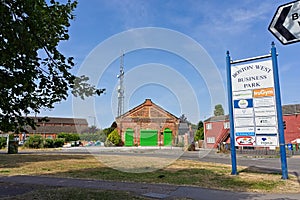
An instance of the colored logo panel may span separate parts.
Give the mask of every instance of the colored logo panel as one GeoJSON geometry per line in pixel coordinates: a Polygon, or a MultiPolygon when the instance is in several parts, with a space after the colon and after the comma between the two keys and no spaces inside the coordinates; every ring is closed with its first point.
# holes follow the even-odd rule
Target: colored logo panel
{"type": "Polygon", "coordinates": [[[257,146],[278,146],[278,138],[277,134],[273,135],[274,134],[270,135],[257,135],[256,138],[257,146]]]}
{"type": "Polygon", "coordinates": [[[257,89],[253,90],[253,97],[256,98],[265,97],[274,96],[274,88],[266,88],[262,89],[257,89]]]}
{"type": "Polygon", "coordinates": [[[237,145],[246,146],[253,146],[255,143],[255,137],[249,136],[239,136],[237,137],[236,138],[236,143],[237,145]]]}
{"type": "Polygon", "coordinates": [[[236,132],[236,136],[255,136],[255,133],[253,132],[236,132]]]}
{"type": "Polygon", "coordinates": [[[234,108],[252,108],[253,106],[253,99],[242,99],[238,100],[234,100],[234,108]]]}
{"type": "Polygon", "coordinates": [[[232,96],[233,96],[234,101],[236,99],[248,99],[252,98],[253,93],[252,90],[247,90],[245,91],[234,91],[232,96]]]}

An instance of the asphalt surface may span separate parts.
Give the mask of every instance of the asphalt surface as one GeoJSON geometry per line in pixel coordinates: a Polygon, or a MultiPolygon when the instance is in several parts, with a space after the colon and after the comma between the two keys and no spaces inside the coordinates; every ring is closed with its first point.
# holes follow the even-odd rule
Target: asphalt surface
{"type": "MultiPolygon", "coordinates": [[[[243,199],[261,199],[265,200],[274,199],[282,199],[293,200],[300,199],[300,194],[263,194],[243,192],[235,192],[206,189],[197,187],[169,185],[163,184],[153,184],[137,183],[110,181],[96,180],[89,180],[47,177],[27,176],[17,176],[5,177],[0,176],[0,198],[26,193],[40,188],[41,187],[74,187],[93,188],[107,190],[118,190],[136,192],[134,193],[155,199],[171,199],[182,198],[206,200],[230,199],[234,200],[243,199]]],[[[146,156],[159,156],[163,158],[171,156],[167,153],[160,153],[163,152],[173,152],[169,151],[153,150],[145,148],[96,148],[97,151],[92,151],[87,148],[81,147],[74,148],[66,148],[56,151],[39,151],[38,154],[90,154],[91,152],[106,155],[146,156]]],[[[254,167],[258,168],[262,170],[281,172],[280,158],[272,158],[268,156],[260,156],[238,155],[237,153],[237,164],[241,166],[254,167]]],[[[220,154],[215,151],[202,149],[192,152],[185,152],[179,155],[177,159],[192,160],[229,164],[231,163],[230,154],[220,154]]],[[[300,156],[294,156],[287,159],[289,173],[293,173],[299,177],[300,171],[300,156]]],[[[36,151],[27,151],[21,150],[19,154],[36,154],[36,151]]],[[[5,153],[3,150],[0,153],[5,153]]],[[[300,186],[300,178],[299,181],[300,186]]]]}
{"type": "MultiPolygon", "coordinates": [[[[16,194],[10,194],[9,191],[13,190],[15,191],[21,188],[15,188],[15,186],[19,184],[32,185],[36,185],[55,187],[67,187],[90,188],[96,189],[109,190],[130,191],[142,196],[149,197],[155,199],[170,199],[183,198],[188,199],[211,200],[221,200],[225,199],[236,200],[240,200],[244,199],[251,200],[269,200],[273,199],[300,200],[300,194],[264,194],[244,192],[235,192],[216,190],[206,189],[198,187],[183,186],[179,186],[163,184],[147,184],[143,183],[121,182],[97,180],[72,179],[64,178],[43,177],[31,176],[12,176],[10,177],[0,177],[0,183],[7,183],[8,186],[0,188],[0,197],[5,197],[10,196],[16,194]],[[9,184],[14,183],[13,188],[9,188],[9,184]]],[[[23,192],[28,192],[26,186],[23,192]]],[[[34,187],[31,189],[34,190],[34,187]]]]}

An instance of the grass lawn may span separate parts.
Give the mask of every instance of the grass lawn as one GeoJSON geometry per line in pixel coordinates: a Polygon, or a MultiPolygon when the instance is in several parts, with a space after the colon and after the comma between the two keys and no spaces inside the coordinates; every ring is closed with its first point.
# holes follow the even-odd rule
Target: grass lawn
{"type": "MultiPolygon", "coordinates": [[[[113,169],[100,162],[102,160],[108,161],[110,159],[114,161],[118,160],[117,164],[123,163],[130,168],[130,163],[133,163],[144,160],[149,160],[149,158],[126,156],[116,156],[112,155],[95,157],[91,155],[77,155],[55,154],[0,154],[0,176],[27,175],[39,175],[63,177],[110,180],[155,183],[163,183],[181,185],[188,185],[225,190],[257,192],[288,193],[293,193],[300,192],[300,187],[297,177],[290,175],[288,180],[281,180],[281,174],[261,173],[258,169],[238,167],[239,175],[235,176],[230,175],[231,171],[231,166],[222,164],[185,160],[177,160],[163,169],[159,169],[153,172],[131,173],[113,169]]],[[[132,165],[132,169],[136,168],[136,165],[132,165]]]]}
{"type": "MultiPolygon", "coordinates": [[[[132,193],[124,191],[99,190],[99,189],[76,188],[72,188],[68,187],[64,188],[56,187],[47,187],[49,188],[38,186],[30,186],[34,188],[31,192],[27,192],[27,193],[9,197],[6,197],[3,199],[8,200],[30,200],[34,199],[43,200],[59,200],[82,199],[95,200],[99,199],[104,200],[102,199],[109,200],[121,199],[128,200],[148,200],[150,199],[142,196],[138,196],[132,193]]],[[[15,187],[22,187],[22,185],[18,185],[15,187]]]]}

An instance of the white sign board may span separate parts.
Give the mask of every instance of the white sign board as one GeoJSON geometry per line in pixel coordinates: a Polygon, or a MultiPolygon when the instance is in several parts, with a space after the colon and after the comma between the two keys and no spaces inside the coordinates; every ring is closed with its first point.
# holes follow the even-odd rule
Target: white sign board
{"type": "Polygon", "coordinates": [[[279,39],[282,44],[288,44],[300,41],[300,1],[296,1],[289,3],[285,4],[278,7],[276,12],[269,27],[269,31],[279,39]]]}
{"type": "Polygon", "coordinates": [[[274,82],[272,60],[263,61],[247,64],[232,66],[231,71],[232,90],[234,126],[235,145],[238,146],[264,146],[263,147],[278,146],[278,137],[277,114],[275,98],[274,82]]]}

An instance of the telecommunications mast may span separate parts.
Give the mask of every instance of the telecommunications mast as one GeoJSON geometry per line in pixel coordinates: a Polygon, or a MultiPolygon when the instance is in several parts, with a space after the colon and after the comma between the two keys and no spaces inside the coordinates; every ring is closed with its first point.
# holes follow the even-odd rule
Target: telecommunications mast
{"type": "Polygon", "coordinates": [[[124,52],[123,52],[120,57],[120,74],[117,76],[119,80],[118,91],[117,89],[118,93],[118,116],[121,116],[124,112],[124,88],[123,84],[124,78],[124,52]]]}

